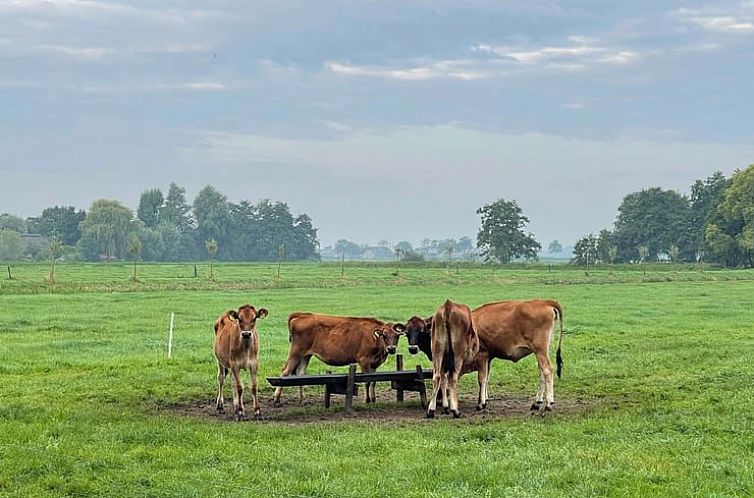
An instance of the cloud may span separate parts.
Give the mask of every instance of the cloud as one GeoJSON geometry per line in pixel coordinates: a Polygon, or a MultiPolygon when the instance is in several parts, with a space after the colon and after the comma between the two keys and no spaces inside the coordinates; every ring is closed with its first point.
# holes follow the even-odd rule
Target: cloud
{"type": "Polygon", "coordinates": [[[754,34],[754,3],[749,2],[747,3],[741,3],[739,7],[727,10],[716,7],[698,8],[699,9],[683,8],[679,9],[674,13],[683,22],[700,28],[706,31],[718,33],[738,34],[743,35],[750,34],[754,34]]]}
{"type": "Polygon", "coordinates": [[[405,81],[417,81],[443,79],[472,80],[487,78],[489,74],[475,67],[475,62],[467,60],[443,60],[428,64],[404,68],[375,66],[361,66],[345,64],[337,62],[325,62],[325,68],[334,73],[347,76],[373,77],[405,81]]]}
{"type": "Polygon", "coordinates": [[[597,65],[628,65],[641,61],[641,55],[635,51],[599,44],[597,39],[584,36],[572,36],[567,39],[569,43],[555,46],[529,46],[529,47],[481,44],[472,47],[472,51],[479,53],[492,55],[504,60],[513,61],[519,65],[549,69],[572,70],[581,70],[590,68],[597,65]]]}

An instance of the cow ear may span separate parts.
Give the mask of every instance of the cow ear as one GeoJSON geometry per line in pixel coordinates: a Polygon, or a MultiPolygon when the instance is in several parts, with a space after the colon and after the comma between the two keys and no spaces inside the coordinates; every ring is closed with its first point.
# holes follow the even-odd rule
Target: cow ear
{"type": "Polygon", "coordinates": [[[227,314],[231,319],[236,320],[238,319],[238,315],[236,311],[232,309],[227,311],[227,314]]]}
{"type": "Polygon", "coordinates": [[[375,329],[373,332],[374,338],[377,339],[382,335],[382,330],[380,329],[375,329]]]}
{"type": "Polygon", "coordinates": [[[430,317],[425,320],[425,328],[428,333],[431,333],[433,322],[433,317],[430,317]]]}
{"type": "Polygon", "coordinates": [[[269,313],[267,309],[265,308],[260,308],[257,312],[257,318],[260,319],[266,317],[269,313]]]}
{"type": "Polygon", "coordinates": [[[397,324],[393,324],[392,328],[396,333],[401,334],[405,332],[406,331],[406,327],[403,324],[399,323],[395,323],[397,324]]]}

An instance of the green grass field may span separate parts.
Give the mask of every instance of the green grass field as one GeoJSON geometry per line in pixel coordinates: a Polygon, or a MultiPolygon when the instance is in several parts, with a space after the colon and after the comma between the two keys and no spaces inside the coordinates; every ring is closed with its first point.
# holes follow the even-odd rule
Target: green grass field
{"type": "MultiPolygon", "coordinates": [[[[131,282],[129,264],[60,264],[55,285],[45,283],[46,265],[12,264],[13,280],[0,279],[0,496],[310,496],[345,497],[612,496],[754,496],[753,370],[754,271],[704,271],[670,267],[599,269],[590,272],[562,267],[500,269],[466,266],[448,271],[439,265],[402,267],[387,265],[349,265],[341,278],[339,264],[285,265],[278,280],[274,264],[219,264],[211,281],[203,264],[193,277],[193,265],[140,265],[138,282],[131,282]],[[490,414],[473,414],[477,379],[471,374],[461,380],[463,418],[426,420],[415,396],[398,408],[385,385],[377,387],[381,402],[367,407],[359,400],[355,416],[344,416],[340,397],[328,413],[321,406],[321,391],[309,388],[306,406],[299,407],[295,390],[284,391],[285,410],[267,411],[268,421],[237,423],[212,413],[216,392],[212,324],[221,311],[247,302],[270,309],[270,316],[258,323],[262,343],[260,377],[278,375],[288,350],[286,319],[291,311],[304,310],[405,321],[411,314],[428,315],[447,297],[473,306],[499,299],[548,298],[560,300],[565,312],[564,376],[555,382],[556,411],[542,418],[526,413],[538,386],[536,362],[531,355],[517,364],[496,360],[492,368],[490,414]],[[176,313],[174,358],[166,358],[167,332],[171,312],[176,313]]],[[[261,379],[262,413],[270,407],[273,389],[261,379]]],[[[408,368],[427,360],[408,356],[405,340],[400,346],[408,368]]],[[[312,360],[309,372],[343,371],[312,360]]]]}

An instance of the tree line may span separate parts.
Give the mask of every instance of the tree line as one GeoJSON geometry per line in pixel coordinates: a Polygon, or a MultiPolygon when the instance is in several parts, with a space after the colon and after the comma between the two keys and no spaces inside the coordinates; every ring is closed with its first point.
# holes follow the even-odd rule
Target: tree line
{"type": "Polygon", "coordinates": [[[317,230],[308,214],[293,215],[286,203],[265,199],[255,204],[245,200],[235,204],[210,184],[199,191],[191,205],[186,200],[185,189],[173,182],[165,195],[158,187],[142,192],[136,213],[116,200],[96,200],[87,212],[73,207],[55,206],[44,209],[40,216],[23,219],[7,213],[0,215],[0,260],[15,260],[25,256],[40,259],[50,256],[50,247],[58,247],[57,252],[71,258],[87,261],[133,259],[149,261],[194,261],[206,258],[212,246],[216,254],[210,255],[220,260],[241,261],[301,260],[318,258],[317,230]],[[50,241],[45,249],[33,243],[23,245],[24,237],[33,241],[35,236],[44,236],[50,241]]]}
{"type": "Polygon", "coordinates": [[[588,234],[577,241],[574,247],[574,262],[578,264],[657,261],[667,260],[675,262],[709,262],[728,267],[754,267],[754,164],[727,178],[719,171],[704,179],[696,180],[691,186],[689,196],[655,187],[628,194],[622,201],[612,230],[604,229],[597,234],[588,234]]]}

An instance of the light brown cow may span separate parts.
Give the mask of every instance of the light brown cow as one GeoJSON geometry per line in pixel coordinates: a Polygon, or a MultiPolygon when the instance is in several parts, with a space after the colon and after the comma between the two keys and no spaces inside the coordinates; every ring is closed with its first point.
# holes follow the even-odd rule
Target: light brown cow
{"type": "Polygon", "coordinates": [[[261,414],[257,393],[257,380],[259,337],[256,328],[256,320],[263,318],[268,315],[268,310],[264,308],[257,310],[252,305],[246,304],[236,310],[229,310],[221,315],[215,323],[215,332],[214,351],[218,367],[217,380],[219,389],[216,405],[217,412],[224,413],[224,401],[223,390],[225,377],[230,369],[234,381],[233,402],[235,418],[240,421],[245,419],[245,413],[243,401],[243,384],[240,373],[241,369],[248,369],[251,377],[251,393],[254,410],[254,417],[259,418],[261,414]]]}
{"type": "MultiPolygon", "coordinates": [[[[288,321],[290,348],[287,360],[282,369],[282,376],[297,375],[304,375],[312,355],[316,357],[326,364],[334,366],[343,366],[358,362],[362,372],[373,372],[387,360],[388,354],[395,354],[398,339],[405,329],[403,324],[388,323],[372,318],[346,317],[332,316],[303,312],[297,312],[290,315],[288,321]]],[[[374,384],[366,386],[366,402],[376,401],[374,384]]],[[[279,405],[283,387],[277,387],[274,397],[274,405],[279,405]]],[[[303,399],[303,386],[300,391],[300,398],[303,399]]]]}
{"type": "MultiPolygon", "coordinates": [[[[485,409],[488,398],[487,388],[491,362],[495,358],[507,359],[515,362],[532,353],[536,355],[540,371],[540,385],[532,410],[542,409],[551,411],[554,400],[554,390],[552,372],[552,366],[549,355],[550,343],[556,320],[560,320],[560,336],[556,355],[557,375],[561,376],[563,362],[561,352],[563,332],[563,309],[557,301],[547,300],[531,300],[529,301],[505,301],[488,303],[471,310],[472,319],[480,339],[480,348],[479,355],[462,366],[461,374],[478,371],[479,393],[477,409],[485,409]]],[[[414,354],[420,350],[432,359],[430,336],[433,318],[424,319],[413,317],[408,321],[406,334],[409,342],[409,352],[414,354]]],[[[447,400],[443,399],[443,407],[447,406],[447,400]]]]}
{"type": "Polygon", "coordinates": [[[450,410],[455,418],[460,416],[458,405],[457,383],[463,366],[477,356],[479,351],[479,337],[474,327],[470,307],[447,300],[444,304],[438,308],[434,315],[431,336],[431,343],[433,370],[433,389],[427,412],[428,419],[434,417],[438,392],[447,383],[450,400],[450,410]]]}

